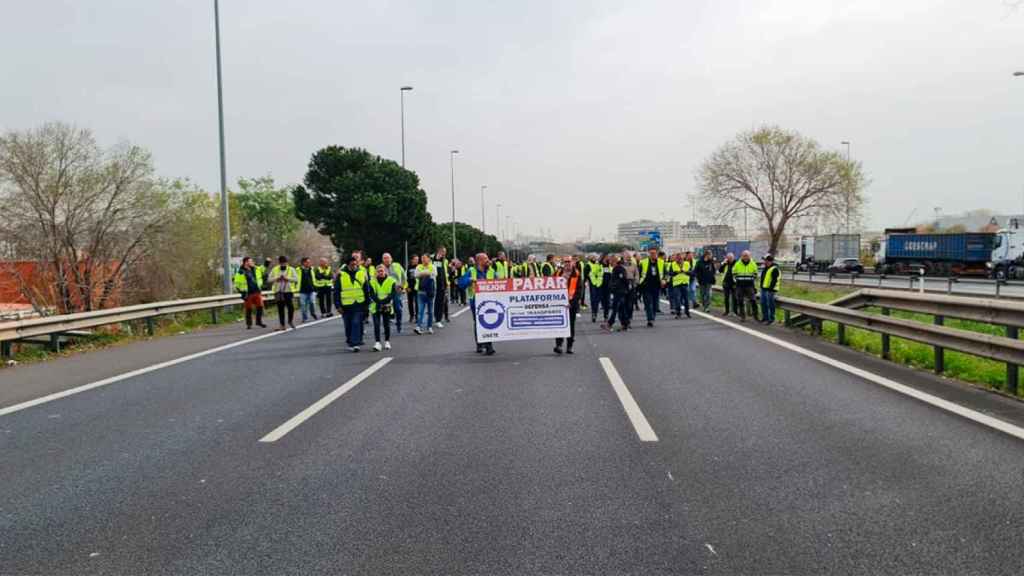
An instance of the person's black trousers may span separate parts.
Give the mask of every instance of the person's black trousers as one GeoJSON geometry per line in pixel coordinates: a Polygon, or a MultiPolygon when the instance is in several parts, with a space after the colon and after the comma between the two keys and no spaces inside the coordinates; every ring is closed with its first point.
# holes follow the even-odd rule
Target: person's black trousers
{"type": "Polygon", "coordinates": [[[724,314],[728,315],[732,309],[737,314],[735,298],[736,296],[734,286],[729,286],[723,285],[722,289],[724,306],[724,314]]]}
{"type": "Polygon", "coordinates": [[[277,308],[280,326],[283,328],[293,324],[294,316],[294,294],[290,293],[280,293],[275,295],[275,301],[277,308]],[[286,322],[286,315],[287,317],[287,325],[286,322]]]}
{"type": "Polygon", "coordinates": [[[448,307],[447,290],[438,290],[435,295],[434,306],[434,316],[435,322],[449,321],[448,312],[448,307]]]}
{"type": "MultiPolygon", "coordinates": [[[[570,304],[569,313],[570,335],[567,341],[567,350],[572,350],[575,339],[575,329],[576,317],[580,310],[579,302],[573,302],[570,304]]],[[[566,339],[560,337],[556,339],[556,347],[560,348],[565,340],[566,339]]]]}
{"type": "Polygon", "coordinates": [[[318,308],[322,316],[326,316],[332,313],[332,289],[329,287],[318,287],[316,291],[318,308]]]}

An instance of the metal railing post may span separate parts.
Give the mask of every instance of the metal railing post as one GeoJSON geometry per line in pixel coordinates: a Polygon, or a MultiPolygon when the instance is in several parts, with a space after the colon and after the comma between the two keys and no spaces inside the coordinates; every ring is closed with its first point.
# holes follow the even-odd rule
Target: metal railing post
{"type": "Polygon", "coordinates": [[[154,336],[154,322],[152,317],[147,317],[145,320],[146,327],[146,331],[147,335],[151,337],[154,336]]]}
{"type": "MultiPolygon", "coordinates": [[[[882,358],[887,360],[891,360],[890,343],[890,335],[886,333],[881,333],[881,349],[882,358]]],[[[889,308],[882,308],[881,313],[885,316],[890,316],[891,313],[889,308]]]]}
{"type": "Polygon", "coordinates": [[[837,344],[845,346],[846,344],[845,325],[841,323],[837,323],[837,344]]]}
{"type": "Polygon", "coordinates": [[[211,323],[214,324],[218,324],[218,309],[216,308],[212,308],[210,309],[211,313],[211,323]]]}
{"type": "MultiPolygon", "coordinates": [[[[1019,366],[1011,363],[1007,363],[1006,368],[1006,392],[1014,395],[1018,395],[1019,366]]],[[[1017,340],[1019,336],[1019,329],[1015,326],[1006,326],[1006,337],[1017,340]]]]}
{"type": "Polygon", "coordinates": [[[7,360],[11,359],[13,355],[12,350],[12,342],[8,341],[0,342],[0,356],[3,360],[7,360]]]}
{"type": "MultiPolygon", "coordinates": [[[[944,372],[944,348],[940,346],[934,346],[934,369],[935,373],[940,374],[944,372]]],[[[934,315],[934,324],[940,326],[944,325],[944,317],[940,315],[934,315]]]]}
{"type": "Polygon", "coordinates": [[[791,326],[791,314],[790,310],[786,309],[783,309],[784,319],[784,326],[789,327],[791,326]]]}
{"type": "Polygon", "coordinates": [[[51,352],[60,353],[60,333],[53,333],[49,335],[49,348],[51,352]]]}

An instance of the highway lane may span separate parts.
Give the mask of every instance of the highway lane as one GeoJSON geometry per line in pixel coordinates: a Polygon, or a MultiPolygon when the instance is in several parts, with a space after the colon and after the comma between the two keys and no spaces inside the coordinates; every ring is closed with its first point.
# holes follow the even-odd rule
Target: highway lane
{"type": "MultiPolygon", "coordinates": [[[[911,281],[906,277],[895,278],[872,275],[859,276],[853,279],[853,284],[848,276],[836,277],[829,281],[828,275],[824,273],[816,273],[812,277],[806,273],[796,273],[795,279],[814,283],[882,288],[907,289],[911,287],[911,281]]],[[[947,278],[925,277],[925,289],[930,292],[947,293],[958,295],[984,297],[996,297],[996,285],[994,281],[978,281],[981,279],[965,278],[959,281],[955,281],[950,285],[947,278]]],[[[1024,298],[1024,284],[1017,282],[999,286],[999,297],[1024,298]]],[[[786,271],[783,277],[784,281],[794,279],[793,271],[786,271]]],[[[920,279],[915,278],[912,283],[913,290],[920,290],[920,279]]]]}
{"type": "Polygon", "coordinates": [[[0,573],[59,574],[622,573],[1020,573],[1024,563],[1020,526],[1024,504],[1014,496],[1024,478],[1022,442],[704,318],[660,323],[625,334],[604,334],[582,317],[578,355],[555,357],[549,341],[500,344],[495,358],[474,355],[467,314],[433,337],[396,337],[392,361],[272,444],[258,440],[381,359],[381,354],[344,354],[338,322],[254,342],[0,418],[1,482],[6,491],[0,510],[0,573]],[[659,441],[641,443],[598,359],[611,360],[655,432],[659,441]]]}

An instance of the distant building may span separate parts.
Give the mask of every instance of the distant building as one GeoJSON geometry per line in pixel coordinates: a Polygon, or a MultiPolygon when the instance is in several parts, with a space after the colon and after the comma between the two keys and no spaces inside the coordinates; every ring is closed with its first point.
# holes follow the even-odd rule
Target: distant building
{"type": "Polygon", "coordinates": [[[648,239],[650,232],[656,230],[660,233],[664,246],[671,251],[694,249],[710,243],[724,242],[731,239],[735,239],[735,232],[732,227],[724,224],[701,225],[696,221],[689,221],[684,224],[674,221],[637,220],[618,224],[618,241],[625,243],[637,245],[648,239]]]}

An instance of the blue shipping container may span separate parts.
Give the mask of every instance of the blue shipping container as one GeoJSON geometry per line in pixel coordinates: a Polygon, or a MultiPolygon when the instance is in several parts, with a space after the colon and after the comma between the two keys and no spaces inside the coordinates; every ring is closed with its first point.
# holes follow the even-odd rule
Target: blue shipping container
{"type": "Polygon", "coordinates": [[[728,241],[726,244],[726,253],[733,253],[736,258],[738,259],[743,251],[750,249],[750,241],[728,241]]]}
{"type": "Polygon", "coordinates": [[[962,233],[958,234],[892,234],[887,237],[885,255],[887,261],[895,259],[985,263],[990,259],[995,235],[991,233],[962,233]]]}

